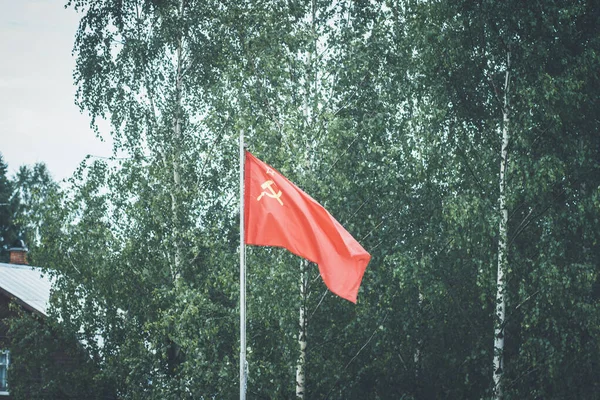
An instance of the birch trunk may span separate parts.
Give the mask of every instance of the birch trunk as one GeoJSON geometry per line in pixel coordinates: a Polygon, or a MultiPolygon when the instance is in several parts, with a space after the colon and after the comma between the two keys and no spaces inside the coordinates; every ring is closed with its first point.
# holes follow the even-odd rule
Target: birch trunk
{"type": "MultiPolygon", "coordinates": [[[[174,258],[173,266],[171,272],[172,280],[177,280],[180,275],[182,257],[181,256],[180,233],[178,223],[179,217],[179,193],[181,189],[181,181],[179,161],[180,153],[179,154],[180,143],[182,135],[181,131],[182,95],[182,58],[183,32],[179,35],[176,53],[177,72],[176,79],[176,102],[173,131],[173,153],[172,157],[173,183],[173,189],[170,194],[172,203],[171,206],[174,230],[173,234],[174,258]]],[[[179,13],[182,18],[184,10],[184,0],[181,0],[179,13]]]]}
{"type": "Polygon", "coordinates": [[[296,370],[296,399],[304,399],[306,381],[305,380],[306,352],[307,343],[306,336],[307,321],[306,316],[307,284],[307,277],[306,262],[301,260],[301,278],[300,287],[301,301],[299,317],[299,328],[300,326],[298,341],[300,352],[298,359],[296,370]]]}
{"type": "MultiPolygon", "coordinates": [[[[417,342],[413,356],[414,365],[415,369],[414,374],[416,380],[418,381],[420,370],[422,340],[420,336],[417,340],[417,342]]],[[[418,292],[418,298],[417,309],[419,320],[423,319],[422,318],[422,309],[423,295],[419,287],[418,292]]]]}
{"type": "Polygon", "coordinates": [[[494,398],[498,400],[502,398],[502,379],[504,364],[503,356],[504,344],[504,333],[506,298],[506,289],[505,276],[507,264],[508,240],[507,229],[508,215],[508,211],[506,203],[506,174],[508,158],[508,146],[510,137],[509,124],[509,105],[508,98],[509,82],[510,52],[507,55],[507,69],[505,75],[503,112],[502,139],[499,189],[499,210],[500,214],[499,231],[498,256],[497,287],[495,317],[494,340],[493,378],[494,382],[494,398]]]}
{"type": "MultiPolygon", "coordinates": [[[[307,276],[308,264],[304,259],[301,262],[300,287],[300,292],[301,300],[299,316],[299,328],[298,343],[300,351],[296,368],[296,399],[305,399],[306,381],[306,377],[305,372],[306,362],[307,332],[306,333],[307,323],[306,312],[308,279],[307,276]]],[[[311,28],[313,39],[313,48],[308,52],[309,78],[307,84],[305,108],[306,112],[306,125],[314,129],[315,101],[317,94],[316,86],[317,86],[316,72],[314,56],[316,53],[317,40],[316,35],[316,0],[311,1],[311,28]],[[315,87],[312,97],[310,89],[311,77],[315,87]],[[310,76],[311,71],[314,75],[310,76]]],[[[308,152],[305,157],[306,167],[306,171],[310,170],[309,165],[312,158],[308,152]]]]}

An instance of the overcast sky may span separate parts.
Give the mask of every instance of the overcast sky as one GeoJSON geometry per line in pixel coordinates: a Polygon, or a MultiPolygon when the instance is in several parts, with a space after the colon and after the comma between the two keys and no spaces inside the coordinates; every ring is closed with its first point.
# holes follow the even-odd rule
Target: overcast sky
{"type": "Polygon", "coordinates": [[[71,9],[64,9],[65,0],[0,0],[0,151],[9,167],[9,175],[14,174],[20,165],[41,162],[46,163],[55,180],[68,178],[87,154],[110,156],[110,146],[96,138],[89,126],[89,117],[81,114],[74,102],[75,89],[72,77],[75,61],[71,53],[79,16],[71,9]]]}

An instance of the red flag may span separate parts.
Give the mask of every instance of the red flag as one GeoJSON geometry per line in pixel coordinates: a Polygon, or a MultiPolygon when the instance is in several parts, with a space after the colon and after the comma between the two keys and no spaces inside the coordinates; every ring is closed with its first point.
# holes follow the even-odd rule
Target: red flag
{"type": "Polygon", "coordinates": [[[367,265],[370,260],[370,255],[323,207],[274,169],[246,151],[245,162],[245,243],[250,245],[273,246],[286,248],[293,253],[318,264],[321,276],[330,291],[356,304],[358,290],[367,265]]]}

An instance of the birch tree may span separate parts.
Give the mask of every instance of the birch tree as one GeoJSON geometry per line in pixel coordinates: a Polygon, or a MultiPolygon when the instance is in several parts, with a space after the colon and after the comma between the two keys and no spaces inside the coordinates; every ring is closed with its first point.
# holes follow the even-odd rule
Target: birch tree
{"type": "Polygon", "coordinates": [[[237,395],[237,134],[243,128],[251,151],[275,167],[326,207],[372,254],[355,307],[328,294],[312,264],[301,270],[298,258],[278,249],[248,248],[248,325],[249,397],[364,398],[596,398],[599,388],[594,372],[600,352],[599,280],[599,151],[598,6],[593,2],[394,1],[330,2],[309,0],[289,2],[240,2],[72,1],[83,15],[76,42],[78,102],[93,118],[109,118],[116,152],[111,159],[88,158],[72,181],[72,189],[52,207],[54,215],[44,226],[40,253],[61,276],[53,311],[66,330],[82,341],[100,367],[95,378],[108,380],[122,398],[229,398],[237,395]]]}
{"type": "Polygon", "coordinates": [[[220,79],[230,57],[235,59],[232,22],[240,13],[235,6],[223,8],[222,4],[190,1],[164,2],[136,1],[75,1],[68,3],[83,15],[75,40],[77,101],[83,111],[90,114],[93,127],[101,118],[110,121],[114,153],[108,160],[90,156],[73,179],[71,193],[63,205],[68,211],[57,234],[60,239],[50,264],[61,274],[55,311],[84,342],[89,352],[103,365],[102,373],[115,382],[120,395],[126,398],[195,398],[218,395],[228,397],[232,386],[228,382],[237,376],[234,296],[235,271],[222,268],[230,261],[235,266],[235,246],[225,232],[233,229],[235,170],[231,165],[236,146],[230,138],[233,122],[231,108],[223,107],[227,82],[220,79]]]}
{"type": "MultiPolygon", "coordinates": [[[[498,247],[487,254],[497,257],[493,319],[494,328],[493,367],[489,372],[494,384],[489,386],[490,394],[497,398],[519,398],[517,387],[521,379],[534,371],[543,375],[551,371],[540,371],[535,367],[525,367],[519,362],[522,346],[531,340],[525,336],[520,338],[519,316],[523,307],[532,306],[541,291],[547,292],[534,282],[546,273],[539,255],[533,255],[550,245],[542,236],[529,236],[529,244],[519,242],[528,229],[533,229],[546,212],[565,205],[553,191],[572,191],[570,175],[578,173],[555,169],[566,156],[577,160],[576,152],[555,152],[543,144],[544,152],[538,152],[537,148],[544,142],[552,143],[560,136],[567,147],[574,139],[559,127],[566,109],[572,110],[591,100],[581,91],[579,100],[575,100],[573,83],[581,79],[594,87],[596,80],[590,76],[583,78],[578,67],[570,63],[575,59],[586,59],[595,42],[589,12],[596,7],[586,1],[571,6],[558,2],[546,2],[543,7],[531,4],[450,1],[424,5],[410,2],[411,33],[417,33],[415,51],[418,71],[423,73],[425,92],[439,98],[438,107],[446,109],[443,122],[457,138],[458,146],[447,149],[464,159],[459,163],[467,168],[465,180],[475,180],[481,192],[478,196],[489,205],[486,212],[496,214],[497,233],[492,236],[498,247]],[[544,80],[560,85],[563,90],[548,92],[542,89],[544,80]],[[536,183],[537,179],[548,182],[548,174],[552,175],[550,187],[540,190],[536,183]],[[492,161],[499,160],[500,173],[495,173],[483,163],[499,165],[492,161]],[[477,149],[478,155],[461,156],[470,148],[477,149]],[[587,43],[582,46],[574,45],[575,36],[587,43]],[[497,181],[497,191],[488,186],[497,181]],[[523,175],[524,170],[530,171],[527,179],[523,175]],[[532,198],[524,194],[531,190],[532,198]]],[[[552,397],[549,387],[534,384],[536,392],[552,397]]],[[[558,331],[571,331],[567,325],[561,325],[558,331]]],[[[572,260],[564,257],[559,263],[571,264],[572,260]]],[[[486,284],[482,287],[484,293],[493,287],[486,284]]],[[[555,237],[556,242],[564,242],[570,239],[555,237]]]]}

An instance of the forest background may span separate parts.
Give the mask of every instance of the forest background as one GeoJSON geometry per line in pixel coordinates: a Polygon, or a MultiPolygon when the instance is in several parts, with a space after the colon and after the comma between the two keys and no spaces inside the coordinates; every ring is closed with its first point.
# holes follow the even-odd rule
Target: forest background
{"type": "Polygon", "coordinates": [[[594,399],[599,396],[598,361],[600,354],[600,96],[600,6],[594,1],[306,1],[238,1],[74,0],[67,3],[82,15],[75,41],[77,104],[95,121],[110,120],[113,158],[87,157],[65,187],[56,186],[42,166],[23,167],[13,179],[2,176],[3,228],[27,238],[32,261],[57,277],[51,313],[45,323],[26,315],[12,321],[11,393],[17,398],[90,398],[165,399],[236,398],[238,389],[238,134],[244,131],[250,151],[284,174],[327,208],[373,256],[364,277],[356,306],[327,292],[315,267],[280,249],[248,247],[248,398],[429,399],[439,398],[594,399]],[[64,342],[76,337],[86,351],[85,366],[68,375],[52,363],[58,335],[64,342]],[[42,367],[41,383],[34,385],[26,378],[42,367]]]}

